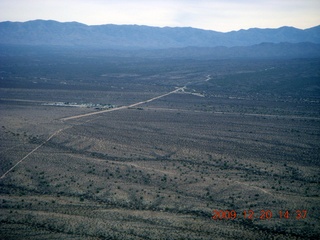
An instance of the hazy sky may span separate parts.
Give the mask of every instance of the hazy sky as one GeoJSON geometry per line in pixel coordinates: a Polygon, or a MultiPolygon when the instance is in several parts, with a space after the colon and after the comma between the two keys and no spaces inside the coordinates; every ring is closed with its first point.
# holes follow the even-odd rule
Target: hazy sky
{"type": "Polygon", "coordinates": [[[50,19],[64,22],[75,21],[91,25],[114,23],[115,24],[133,24],[155,26],[169,26],[173,27],[178,26],[188,26],[225,32],[233,30],[246,29],[254,27],[265,28],[274,28],[282,26],[292,26],[303,29],[315,26],[320,24],[320,0],[0,0],[0,21],[24,21],[38,19],[50,19]]]}

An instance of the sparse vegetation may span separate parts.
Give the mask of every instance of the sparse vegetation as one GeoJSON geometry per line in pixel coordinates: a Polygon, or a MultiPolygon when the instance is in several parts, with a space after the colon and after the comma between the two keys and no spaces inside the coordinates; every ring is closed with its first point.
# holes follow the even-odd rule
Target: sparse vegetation
{"type": "Polygon", "coordinates": [[[0,181],[0,235],[8,239],[30,239],[35,236],[39,238],[80,239],[254,239],[264,238],[295,239],[311,238],[319,235],[317,213],[319,209],[319,102],[319,60],[207,61],[172,61],[129,59],[80,58],[76,56],[50,57],[41,54],[37,60],[26,61],[23,57],[13,56],[1,60],[1,69],[4,79],[0,85],[1,100],[0,157],[0,171],[1,175],[38,146],[44,144],[31,154],[0,181]],[[108,104],[122,106],[149,99],[186,85],[185,90],[136,107],[68,121],[59,121],[63,117],[87,113],[96,109],[61,107],[42,105],[42,102],[84,102],[108,104]],[[272,220],[244,219],[242,213],[251,209],[259,215],[261,210],[270,210],[274,214],[272,220]],[[235,220],[211,220],[214,209],[221,210],[235,210],[239,215],[235,220]],[[308,216],[302,220],[278,218],[278,212],[288,210],[291,217],[300,209],[308,210],[308,216]],[[46,142],[49,136],[59,129],[63,129],[46,142]],[[290,85],[291,79],[299,79],[296,84],[290,85]],[[209,74],[212,80],[204,81],[209,74]],[[37,78],[37,84],[30,83],[37,78]]]}

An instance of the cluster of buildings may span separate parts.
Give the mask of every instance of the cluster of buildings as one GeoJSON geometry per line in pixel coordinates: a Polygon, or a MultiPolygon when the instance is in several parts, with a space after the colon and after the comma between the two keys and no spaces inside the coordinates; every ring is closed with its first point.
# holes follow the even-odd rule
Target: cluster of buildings
{"type": "Polygon", "coordinates": [[[45,103],[42,105],[52,106],[69,107],[78,107],[87,108],[104,109],[115,108],[116,106],[117,105],[107,104],[84,103],[66,102],[51,102],[49,103],[45,103]]]}

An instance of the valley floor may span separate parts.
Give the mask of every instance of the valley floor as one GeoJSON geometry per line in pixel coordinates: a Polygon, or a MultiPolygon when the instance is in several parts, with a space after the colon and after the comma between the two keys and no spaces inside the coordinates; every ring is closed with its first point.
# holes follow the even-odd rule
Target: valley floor
{"type": "Polygon", "coordinates": [[[189,80],[180,80],[176,87],[165,85],[158,89],[120,92],[99,90],[89,92],[84,90],[71,91],[44,89],[1,88],[0,109],[1,113],[0,140],[0,233],[1,239],[239,239],[312,239],[320,235],[319,220],[319,181],[320,117],[317,113],[317,103],[306,101],[285,101],[260,97],[254,100],[239,94],[219,92],[219,77],[214,77],[211,71],[204,71],[189,80]],[[90,108],[43,105],[46,101],[79,102],[79,96],[83,96],[85,102],[102,102],[120,107],[112,111],[90,108]],[[210,72],[212,79],[206,78],[210,72]],[[183,91],[177,87],[184,87],[183,91]]]}

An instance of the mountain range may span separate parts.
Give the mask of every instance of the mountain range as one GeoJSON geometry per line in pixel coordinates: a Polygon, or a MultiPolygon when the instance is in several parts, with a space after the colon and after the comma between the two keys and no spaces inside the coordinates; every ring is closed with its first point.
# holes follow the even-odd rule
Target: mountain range
{"type": "Polygon", "coordinates": [[[90,26],[76,22],[68,22],[64,23],[51,20],[36,20],[24,22],[0,22],[0,44],[31,45],[41,45],[93,47],[111,49],[157,49],[174,48],[197,47],[214,47],[223,46],[227,47],[244,46],[249,46],[264,43],[297,43],[306,42],[320,44],[320,25],[315,27],[303,30],[291,27],[283,27],[275,29],[264,29],[254,28],[246,30],[233,31],[225,33],[188,27],[155,27],[132,25],[115,25],[111,24],[90,26]]]}
{"type": "Polygon", "coordinates": [[[175,58],[212,59],[253,58],[320,58],[320,25],[315,27],[303,30],[291,27],[283,27],[275,29],[264,29],[254,28],[246,30],[233,31],[225,33],[188,27],[156,27],[132,25],[115,25],[111,24],[90,26],[76,22],[68,22],[64,23],[51,20],[36,20],[24,22],[0,22],[0,55],[14,55],[18,54],[51,53],[73,54],[98,55],[117,57],[175,58]]]}

